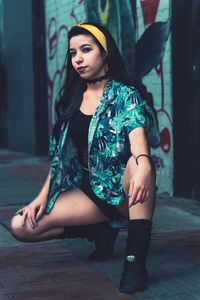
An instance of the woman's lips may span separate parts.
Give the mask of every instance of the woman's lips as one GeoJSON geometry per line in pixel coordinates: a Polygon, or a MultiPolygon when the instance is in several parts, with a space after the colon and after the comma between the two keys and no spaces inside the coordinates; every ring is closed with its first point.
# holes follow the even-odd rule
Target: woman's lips
{"type": "Polygon", "coordinates": [[[77,68],[77,71],[80,73],[84,73],[87,67],[81,67],[77,68]]]}

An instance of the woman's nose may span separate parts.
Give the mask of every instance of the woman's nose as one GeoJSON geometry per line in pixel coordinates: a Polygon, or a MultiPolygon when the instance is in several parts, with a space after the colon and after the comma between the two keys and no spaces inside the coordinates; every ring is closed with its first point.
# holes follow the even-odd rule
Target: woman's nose
{"type": "Polygon", "coordinates": [[[81,53],[77,53],[76,58],[76,63],[78,64],[82,62],[83,60],[82,54],[81,53]]]}

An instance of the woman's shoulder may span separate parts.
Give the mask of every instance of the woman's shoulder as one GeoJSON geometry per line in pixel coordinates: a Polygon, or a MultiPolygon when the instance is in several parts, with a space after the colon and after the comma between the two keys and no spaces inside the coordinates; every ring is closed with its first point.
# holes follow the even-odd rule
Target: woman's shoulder
{"type": "Polygon", "coordinates": [[[141,98],[141,94],[139,92],[134,86],[128,85],[124,83],[120,82],[116,80],[113,80],[113,86],[112,84],[114,92],[116,92],[117,95],[123,96],[123,98],[126,97],[134,97],[141,98]]]}

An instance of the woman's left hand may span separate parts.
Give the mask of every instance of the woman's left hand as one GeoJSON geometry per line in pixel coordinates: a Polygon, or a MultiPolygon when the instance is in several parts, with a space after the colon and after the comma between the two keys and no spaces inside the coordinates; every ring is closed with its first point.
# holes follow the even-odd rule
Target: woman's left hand
{"type": "Polygon", "coordinates": [[[142,203],[146,201],[148,198],[152,189],[155,185],[154,176],[152,168],[150,164],[147,164],[143,165],[139,165],[137,166],[135,174],[130,178],[129,193],[129,207],[138,203],[142,203]]]}

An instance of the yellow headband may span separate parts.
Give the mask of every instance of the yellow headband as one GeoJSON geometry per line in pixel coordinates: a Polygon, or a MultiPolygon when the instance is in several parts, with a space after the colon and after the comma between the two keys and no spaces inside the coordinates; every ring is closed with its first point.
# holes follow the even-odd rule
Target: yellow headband
{"type": "Polygon", "coordinates": [[[78,27],[83,28],[90,32],[100,43],[106,52],[108,52],[107,49],[107,45],[105,36],[96,26],[88,24],[84,24],[80,23],[81,24],[77,24],[72,27],[78,27]]]}

